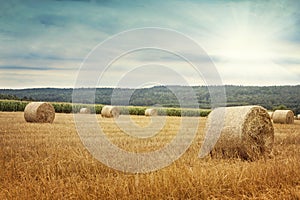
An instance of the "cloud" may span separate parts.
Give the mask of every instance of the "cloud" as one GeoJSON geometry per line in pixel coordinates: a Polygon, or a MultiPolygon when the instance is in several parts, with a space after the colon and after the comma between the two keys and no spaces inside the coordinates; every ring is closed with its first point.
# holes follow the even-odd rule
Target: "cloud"
{"type": "MultiPolygon", "coordinates": [[[[226,84],[248,84],[263,83],[255,82],[255,76],[240,76],[245,73],[243,68],[237,65],[238,59],[228,59],[229,39],[236,39],[239,32],[250,32],[249,37],[254,34],[262,41],[262,46],[267,48],[260,49],[262,53],[268,54],[270,63],[274,63],[294,73],[296,77],[280,76],[281,70],[274,70],[273,76],[280,80],[273,83],[295,84],[300,74],[299,69],[300,65],[298,61],[300,49],[300,13],[299,8],[300,2],[296,0],[284,1],[272,1],[246,0],[236,1],[206,0],[200,1],[192,0],[184,1],[174,0],[160,1],[84,0],[47,0],[43,1],[33,0],[24,1],[18,0],[1,2],[0,13],[0,73],[6,75],[9,84],[24,87],[19,81],[14,84],[12,80],[22,79],[22,76],[16,75],[17,71],[35,74],[39,74],[43,80],[33,75],[32,86],[45,85],[46,82],[50,84],[56,81],[62,86],[71,85],[76,77],[72,77],[87,54],[97,45],[111,36],[125,30],[144,27],[160,27],[173,29],[193,39],[203,48],[210,57],[193,52],[189,52],[189,57],[204,64],[210,62],[210,58],[218,66],[226,84]],[[62,79],[62,72],[66,72],[67,78],[62,79]],[[6,73],[10,69],[16,73],[10,74],[6,73]],[[47,76],[50,73],[53,77],[47,76]]],[[[126,71],[131,64],[140,64],[144,62],[150,62],[158,56],[148,52],[128,59],[116,67],[114,77],[118,77],[121,71],[126,71]]],[[[174,56],[162,53],[159,58],[166,64],[170,66],[178,66],[182,65],[174,56]]],[[[256,56],[251,56],[253,69],[258,69],[263,66],[261,60],[255,60],[256,56]]],[[[269,78],[268,74],[262,75],[258,79],[269,78]]],[[[186,73],[192,82],[196,78],[186,73]]],[[[130,38],[130,42],[135,43],[134,38],[130,38]]],[[[98,56],[107,56],[110,52],[109,48],[106,55],[98,56]]],[[[185,71],[183,65],[180,70],[185,71]]],[[[1,86],[7,85],[2,82],[1,86]]],[[[250,51],[243,51],[244,54],[250,51]]]]}
{"type": "Polygon", "coordinates": [[[44,66],[37,67],[23,66],[14,66],[10,65],[2,66],[0,64],[0,70],[6,70],[13,71],[17,70],[26,71],[24,70],[29,71],[44,71],[61,70],[72,70],[74,69],[59,68],[44,66]]]}
{"type": "Polygon", "coordinates": [[[47,15],[39,15],[35,17],[40,23],[46,26],[52,26],[65,27],[67,23],[68,19],[68,18],[64,16],[52,15],[54,14],[50,15],[49,14],[47,15]]]}

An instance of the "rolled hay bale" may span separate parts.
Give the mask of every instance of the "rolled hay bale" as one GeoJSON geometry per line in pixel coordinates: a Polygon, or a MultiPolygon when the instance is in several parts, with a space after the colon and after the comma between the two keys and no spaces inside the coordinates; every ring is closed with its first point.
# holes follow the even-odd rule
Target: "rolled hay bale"
{"type": "Polygon", "coordinates": [[[88,108],[81,108],[79,113],[82,114],[91,114],[91,110],[88,108]]]}
{"type": "Polygon", "coordinates": [[[294,122],[294,115],[293,111],[289,110],[275,110],[273,114],[273,121],[274,123],[289,124],[293,124],[294,122]]]}
{"type": "Polygon", "coordinates": [[[118,107],[114,106],[104,106],[101,111],[101,116],[107,118],[118,118],[120,113],[120,111],[118,107]]]}
{"type": "Polygon", "coordinates": [[[300,120],[300,114],[298,114],[297,117],[298,120],[300,120]]]}
{"type": "Polygon", "coordinates": [[[31,102],[25,107],[24,112],[24,117],[27,122],[44,123],[51,123],[54,121],[55,117],[55,110],[53,106],[49,103],[43,102],[31,102]]]}
{"type": "Polygon", "coordinates": [[[204,151],[209,151],[212,158],[240,158],[243,160],[253,161],[262,158],[268,157],[271,153],[274,141],[274,128],[267,110],[260,106],[239,106],[233,107],[219,108],[215,109],[209,114],[205,130],[206,136],[204,143],[204,151]]]}
{"type": "Polygon", "coordinates": [[[269,115],[272,120],[273,117],[273,113],[275,112],[268,112],[269,115]]]}
{"type": "Polygon", "coordinates": [[[149,108],[145,110],[145,116],[157,116],[158,112],[157,113],[157,109],[151,108],[149,108]]]}

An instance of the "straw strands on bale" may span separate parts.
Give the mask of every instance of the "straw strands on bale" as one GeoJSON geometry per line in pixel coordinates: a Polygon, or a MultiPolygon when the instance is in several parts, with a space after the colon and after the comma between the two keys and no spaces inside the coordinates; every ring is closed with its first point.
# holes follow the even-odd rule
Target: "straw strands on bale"
{"type": "Polygon", "coordinates": [[[145,110],[145,116],[157,116],[158,113],[156,109],[152,108],[149,108],[145,110]]]}
{"type": "Polygon", "coordinates": [[[274,140],[274,129],[268,112],[262,106],[239,106],[235,107],[218,108],[212,111],[209,115],[206,127],[206,137],[204,143],[204,151],[210,152],[211,156],[215,158],[240,158],[244,160],[248,160],[253,161],[258,159],[267,157],[272,151],[274,140]]]}
{"type": "Polygon", "coordinates": [[[115,106],[104,106],[101,111],[101,116],[103,117],[110,118],[114,117],[112,118],[118,118],[120,113],[119,108],[115,106]]]}
{"type": "Polygon", "coordinates": [[[25,108],[24,113],[24,117],[27,122],[46,123],[52,123],[54,120],[55,116],[55,112],[54,108],[50,103],[42,102],[30,102],[25,108]]]}
{"type": "Polygon", "coordinates": [[[293,124],[294,122],[294,115],[293,111],[289,110],[275,110],[273,116],[273,121],[274,123],[289,124],[293,124]]]}
{"type": "Polygon", "coordinates": [[[91,110],[88,108],[81,108],[79,113],[82,114],[91,114],[91,110]]]}
{"type": "Polygon", "coordinates": [[[273,117],[273,113],[275,112],[268,112],[269,115],[272,120],[273,117]]]}

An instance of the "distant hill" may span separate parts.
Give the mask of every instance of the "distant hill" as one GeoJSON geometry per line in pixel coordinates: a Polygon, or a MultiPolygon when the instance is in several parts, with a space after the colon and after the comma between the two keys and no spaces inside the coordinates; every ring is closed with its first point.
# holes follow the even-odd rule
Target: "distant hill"
{"type": "MultiPolygon", "coordinates": [[[[228,85],[225,86],[227,98],[227,106],[250,105],[261,105],[270,110],[278,108],[284,108],[291,109],[296,113],[300,113],[300,85],[296,86],[265,86],[261,87],[257,86],[234,86],[228,85]]],[[[150,88],[136,89],[116,89],[117,95],[114,103],[121,105],[144,106],[160,105],[166,107],[179,107],[179,102],[175,95],[165,86],[157,86],[150,88]]],[[[69,88],[65,89],[51,88],[39,88],[37,89],[20,89],[16,90],[10,89],[0,89],[0,99],[15,99],[40,101],[63,102],[72,102],[72,95],[73,89],[69,88]]],[[[196,86],[192,88],[197,96],[197,100],[201,108],[210,108],[210,97],[208,89],[206,86],[196,86]]],[[[111,104],[111,98],[114,88],[96,88],[95,104],[111,104]]],[[[188,87],[182,86],[170,86],[183,101],[189,102],[189,91],[188,87]]],[[[93,103],[91,100],[85,99],[85,93],[94,93],[95,88],[76,89],[82,93],[82,98],[78,101],[81,103],[93,103]]]]}

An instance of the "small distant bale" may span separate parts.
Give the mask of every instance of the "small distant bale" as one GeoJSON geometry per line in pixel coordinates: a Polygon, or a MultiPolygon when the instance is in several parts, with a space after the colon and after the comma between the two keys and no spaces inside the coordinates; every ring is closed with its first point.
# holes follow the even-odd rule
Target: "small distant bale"
{"type": "Polygon", "coordinates": [[[81,108],[79,113],[82,114],[91,114],[91,110],[88,108],[81,108]]]}
{"type": "Polygon", "coordinates": [[[25,107],[24,112],[24,117],[27,122],[42,123],[51,123],[54,121],[55,117],[55,110],[53,106],[49,103],[45,102],[31,102],[25,107]]]}
{"type": "Polygon", "coordinates": [[[268,112],[269,115],[272,120],[273,118],[273,113],[275,112],[268,112]]]}
{"type": "Polygon", "coordinates": [[[297,117],[298,120],[300,120],[300,114],[298,114],[297,117]]]}
{"type": "Polygon", "coordinates": [[[118,118],[120,114],[120,111],[118,107],[114,106],[104,106],[101,111],[101,116],[107,118],[118,118]]]}
{"type": "Polygon", "coordinates": [[[275,110],[273,114],[273,121],[274,123],[289,124],[293,124],[294,122],[294,115],[293,111],[289,110],[275,110]]]}
{"type": "Polygon", "coordinates": [[[145,116],[157,116],[158,112],[157,113],[157,109],[151,108],[149,108],[145,110],[145,116]]]}
{"type": "Polygon", "coordinates": [[[214,158],[238,158],[245,160],[253,161],[262,158],[268,157],[272,151],[274,140],[274,128],[267,110],[260,106],[239,106],[233,107],[219,108],[215,109],[209,114],[205,130],[206,136],[203,147],[207,151],[211,150],[210,155],[214,158]]]}

